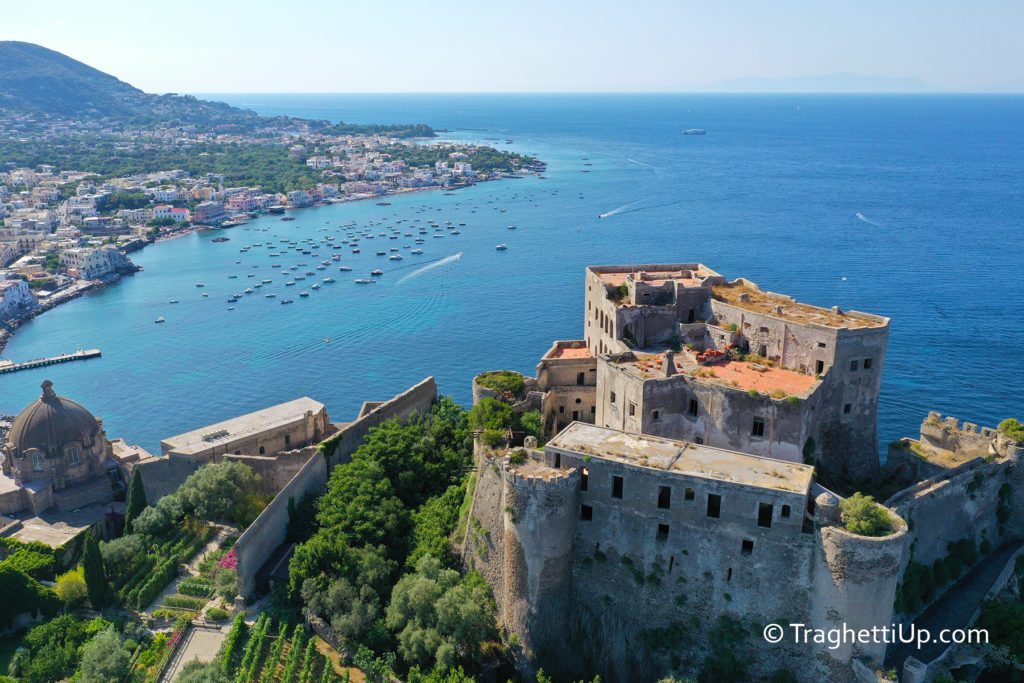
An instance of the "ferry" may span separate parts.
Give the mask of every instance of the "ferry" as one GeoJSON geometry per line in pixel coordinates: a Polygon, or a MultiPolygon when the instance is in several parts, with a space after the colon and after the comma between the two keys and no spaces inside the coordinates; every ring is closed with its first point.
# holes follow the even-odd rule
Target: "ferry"
{"type": "Polygon", "coordinates": [[[496,250],[506,250],[508,249],[507,245],[503,244],[500,244],[496,246],[496,250]]]}

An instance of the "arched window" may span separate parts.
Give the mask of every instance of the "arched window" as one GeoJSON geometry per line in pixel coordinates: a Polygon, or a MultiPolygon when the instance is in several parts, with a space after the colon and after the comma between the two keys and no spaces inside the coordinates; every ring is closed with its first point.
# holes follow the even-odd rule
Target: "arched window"
{"type": "Polygon", "coordinates": [[[80,463],[80,450],[76,447],[73,446],[68,449],[67,454],[69,464],[74,465],[80,463]]]}
{"type": "Polygon", "coordinates": [[[33,469],[35,471],[44,471],[43,458],[42,454],[37,452],[32,455],[33,469]]]}

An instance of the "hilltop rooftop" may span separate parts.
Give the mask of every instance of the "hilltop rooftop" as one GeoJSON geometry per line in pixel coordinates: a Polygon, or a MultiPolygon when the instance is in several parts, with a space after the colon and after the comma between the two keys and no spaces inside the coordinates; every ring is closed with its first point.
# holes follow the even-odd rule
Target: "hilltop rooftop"
{"type": "Polygon", "coordinates": [[[884,317],[855,312],[845,312],[836,307],[828,309],[798,302],[788,296],[763,291],[745,280],[738,280],[730,283],[716,284],[712,286],[712,298],[739,308],[800,323],[812,323],[837,328],[884,327],[889,321],[884,317]]]}
{"type": "MultiPolygon", "coordinates": [[[[684,351],[674,354],[675,375],[686,374],[699,381],[729,385],[741,391],[755,390],[767,394],[782,390],[788,395],[802,395],[813,387],[817,380],[813,376],[778,367],[760,366],[748,362],[723,359],[708,365],[699,364],[684,351]]],[[[619,367],[636,376],[646,379],[664,378],[667,352],[647,353],[635,351],[632,360],[627,359],[612,361],[619,367]]]]}
{"type": "Polygon", "coordinates": [[[629,465],[666,471],[678,474],[794,493],[805,494],[810,488],[813,470],[811,466],[749,455],[693,443],[628,433],[575,421],[547,443],[546,450],[558,449],[562,451],[583,454],[629,465]]]}

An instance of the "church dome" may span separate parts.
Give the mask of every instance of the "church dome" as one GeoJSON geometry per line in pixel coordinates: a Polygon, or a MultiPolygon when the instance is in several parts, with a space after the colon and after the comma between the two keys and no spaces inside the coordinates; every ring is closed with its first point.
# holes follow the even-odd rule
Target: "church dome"
{"type": "Polygon", "coordinates": [[[100,430],[99,422],[88,410],[78,403],[65,397],[59,396],[53,391],[53,383],[47,379],[41,384],[43,391],[42,396],[27,407],[16,417],[9,432],[7,439],[14,447],[15,452],[25,453],[29,449],[37,449],[47,456],[54,457],[60,455],[67,444],[77,442],[83,445],[92,444],[100,430]]]}

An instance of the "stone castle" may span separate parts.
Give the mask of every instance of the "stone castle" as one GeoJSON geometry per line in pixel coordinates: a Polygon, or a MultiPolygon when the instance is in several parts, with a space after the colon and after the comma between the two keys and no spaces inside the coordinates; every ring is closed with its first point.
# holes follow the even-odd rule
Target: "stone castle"
{"type": "MultiPolygon", "coordinates": [[[[1017,504],[1024,479],[1024,447],[998,433],[931,414],[922,426],[922,439],[894,442],[884,467],[877,456],[876,417],[889,320],[881,316],[802,304],[742,279],[730,281],[700,263],[589,267],[586,271],[584,340],[556,341],[517,396],[488,389],[484,373],[474,381],[474,402],[490,397],[510,403],[517,412],[540,410],[546,443],[541,450],[533,438],[510,432],[504,448],[477,447],[477,480],[462,554],[466,565],[480,570],[493,588],[502,624],[520,640],[524,665],[575,675],[600,673],[607,681],[652,681],[674,668],[693,675],[731,622],[744,625],[750,635],[734,646],[749,661],[752,678],[786,669],[805,681],[876,680],[875,670],[904,663],[888,661],[885,642],[836,646],[765,642],[760,631],[768,623],[861,629],[912,621],[923,608],[894,607],[908,565],[933,565],[959,540],[991,552],[1024,530],[1017,504]],[[840,515],[841,496],[818,483],[815,476],[869,491],[899,491],[884,502],[892,522],[889,534],[872,538],[847,531],[840,515]]],[[[907,671],[921,677],[931,663],[909,658],[907,671]]]]}

